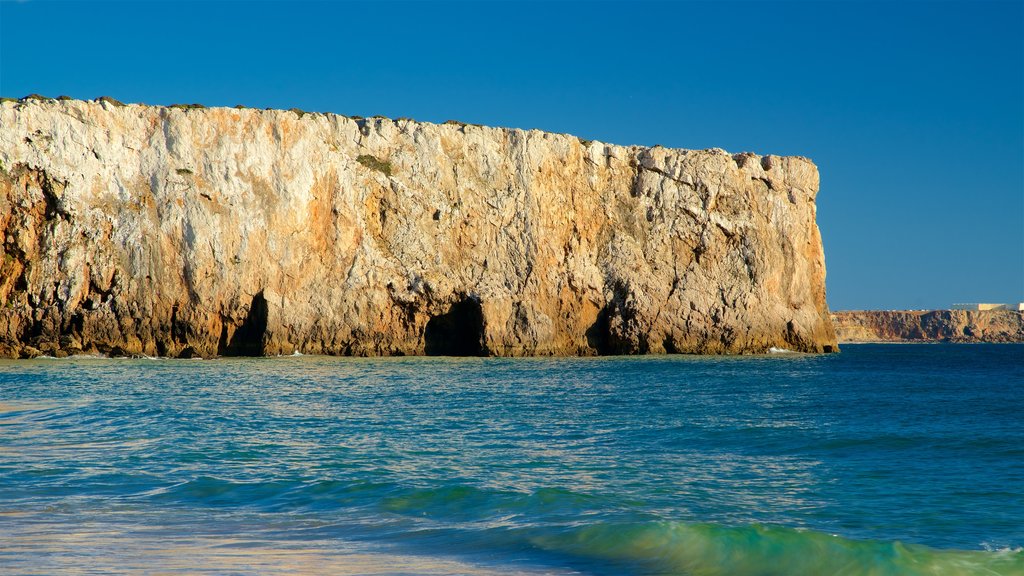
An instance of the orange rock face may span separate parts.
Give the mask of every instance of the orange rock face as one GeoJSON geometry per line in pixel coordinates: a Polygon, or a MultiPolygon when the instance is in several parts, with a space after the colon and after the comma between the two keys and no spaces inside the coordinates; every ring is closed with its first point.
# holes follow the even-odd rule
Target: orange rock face
{"type": "Polygon", "coordinates": [[[930,311],[847,311],[837,312],[832,315],[840,342],[927,342],[931,341],[960,342],[1024,342],[1024,313],[1010,310],[967,311],[963,310],[934,310],[930,311]]]}
{"type": "Polygon", "coordinates": [[[83,101],[32,101],[0,103],[0,229],[5,250],[0,279],[0,355],[98,353],[166,356],[305,353],[367,355],[432,354],[547,355],[662,353],[761,353],[773,347],[812,352],[835,351],[836,340],[825,299],[825,264],[814,212],[819,173],[808,159],[610,145],[547,132],[245,109],[182,109],[83,101]]]}

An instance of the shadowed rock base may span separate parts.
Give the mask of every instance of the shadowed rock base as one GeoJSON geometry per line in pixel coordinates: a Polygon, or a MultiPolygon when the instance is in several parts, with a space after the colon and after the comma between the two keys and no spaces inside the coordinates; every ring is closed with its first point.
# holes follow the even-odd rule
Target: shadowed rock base
{"type": "Polygon", "coordinates": [[[484,342],[484,320],[480,304],[473,299],[466,297],[453,304],[449,311],[443,315],[432,317],[425,326],[424,337],[425,354],[435,356],[486,356],[487,352],[484,342]]]}

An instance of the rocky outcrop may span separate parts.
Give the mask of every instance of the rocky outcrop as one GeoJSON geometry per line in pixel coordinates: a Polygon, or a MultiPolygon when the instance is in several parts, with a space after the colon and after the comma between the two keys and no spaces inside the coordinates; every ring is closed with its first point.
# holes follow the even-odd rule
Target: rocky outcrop
{"type": "Polygon", "coordinates": [[[805,158],[619,146],[537,131],[271,110],[124,105],[109,99],[94,102],[34,99],[0,104],[0,217],[4,256],[0,275],[0,354],[11,356],[89,352],[167,356],[306,353],[360,355],[443,354],[544,355],[663,353],[758,353],[774,346],[811,352],[834,351],[836,341],[825,300],[823,251],[815,217],[818,169],[805,158]]]}
{"type": "Polygon", "coordinates": [[[930,311],[840,311],[832,315],[839,341],[849,343],[866,342],[1024,342],[1024,313],[1008,310],[973,311],[957,310],[934,310],[930,311]]]}

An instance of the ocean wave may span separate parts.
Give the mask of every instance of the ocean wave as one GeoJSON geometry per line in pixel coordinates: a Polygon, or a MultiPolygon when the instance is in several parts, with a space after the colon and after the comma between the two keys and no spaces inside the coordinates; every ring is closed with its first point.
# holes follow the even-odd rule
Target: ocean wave
{"type": "Polygon", "coordinates": [[[415,524],[390,524],[390,534],[407,544],[446,548],[451,554],[466,546],[477,551],[519,549],[533,549],[551,559],[570,559],[570,564],[599,574],[674,574],[700,576],[847,575],[894,576],[958,576],[977,575],[1024,576],[1024,549],[986,546],[978,550],[949,550],[896,541],[857,540],[817,531],[770,525],[729,526],[718,524],[654,521],[615,522],[598,520],[589,512],[617,507],[606,497],[559,489],[542,489],[524,492],[483,488],[457,484],[415,488],[393,483],[326,481],[237,482],[213,477],[201,477],[147,493],[149,497],[205,506],[254,506],[265,512],[288,510],[363,510],[379,521],[386,517],[415,519],[415,524]]]}
{"type": "Polygon", "coordinates": [[[595,562],[620,564],[625,571],[646,574],[675,574],[701,576],[738,576],[843,575],[902,576],[929,575],[954,576],[983,575],[1024,576],[1024,553],[1019,548],[994,551],[943,550],[895,541],[854,540],[816,531],[761,525],[734,527],[709,524],[692,524],[673,522],[655,522],[632,524],[599,524],[569,529],[553,534],[536,535],[530,539],[534,545],[549,551],[585,558],[595,562]]]}
{"type": "Polygon", "coordinates": [[[380,513],[448,521],[453,520],[470,521],[512,515],[542,520],[563,514],[572,515],[596,504],[607,506],[609,500],[563,489],[545,488],[530,492],[481,488],[459,484],[430,487],[411,487],[389,482],[325,480],[280,479],[273,481],[243,481],[207,476],[200,476],[149,490],[143,495],[171,503],[214,507],[229,506],[254,506],[269,511],[282,507],[290,509],[334,509],[370,507],[380,513]]]}

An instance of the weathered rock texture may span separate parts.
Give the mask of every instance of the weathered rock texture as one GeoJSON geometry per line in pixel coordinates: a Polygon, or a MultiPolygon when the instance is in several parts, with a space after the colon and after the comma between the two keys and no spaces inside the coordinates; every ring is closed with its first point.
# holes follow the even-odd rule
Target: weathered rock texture
{"type": "Polygon", "coordinates": [[[427,354],[558,355],[618,353],[747,353],[778,347],[815,352],[835,350],[836,340],[825,301],[823,252],[815,217],[818,169],[805,158],[619,146],[537,131],[249,109],[184,109],[100,102],[31,100],[0,104],[0,226],[5,254],[0,277],[0,353],[8,356],[89,352],[181,356],[312,353],[367,355],[427,354]]]}
{"type": "Polygon", "coordinates": [[[955,310],[935,310],[931,311],[847,311],[837,312],[832,315],[839,341],[845,342],[1024,342],[1024,313],[1008,310],[975,311],[955,310]]]}

